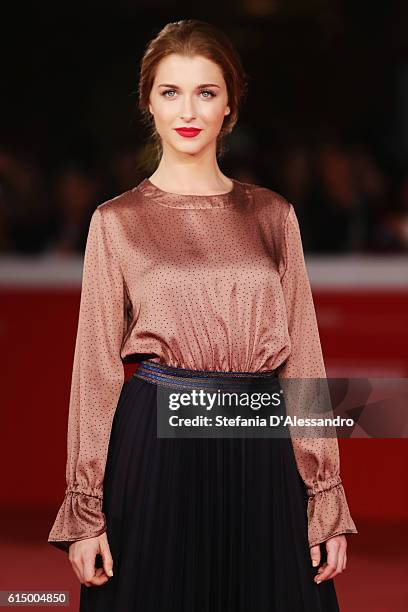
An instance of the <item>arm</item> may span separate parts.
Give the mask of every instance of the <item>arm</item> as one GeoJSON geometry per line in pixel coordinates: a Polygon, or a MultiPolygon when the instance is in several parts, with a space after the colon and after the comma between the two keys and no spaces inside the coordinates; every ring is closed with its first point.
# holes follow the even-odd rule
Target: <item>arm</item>
{"type": "Polygon", "coordinates": [[[125,327],[125,286],[119,264],[112,251],[104,222],[103,210],[97,208],[91,217],[85,251],[79,317],[74,356],[68,422],[66,478],[67,485],[64,499],[48,537],[49,543],[67,552],[70,544],[75,541],[100,535],[106,530],[105,516],[102,511],[103,480],[112,421],[124,379],[124,372],[120,353],[125,327]]]}
{"type": "MultiPolygon", "coordinates": [[[[326,376],[312,294],[305,264],[300,229],[293,205],[291,204],[285,223],[284,266],[281,282],[286,306],[288,326],[291,345],[291,352],[279,373],[280,378],[317,379],[313,381],[301,380],[292,387],[296,392],[296,401],[292,400],[296,408],[296,414],[303,417],[305,412],[312,412],[317,398],[317,406],[321,400],[321,392],[326,376]]],[[[340,475],[340,464],[338,442],[335,432],[333,437],[291,437],[298,470],[306,486],[308,498],[308,530],[309,546],[313,546],[339,534],[358,533],[350,513],[340,475]]],[[[322,416],[328,417],[332,415],[325,412],[322,416]]]]}

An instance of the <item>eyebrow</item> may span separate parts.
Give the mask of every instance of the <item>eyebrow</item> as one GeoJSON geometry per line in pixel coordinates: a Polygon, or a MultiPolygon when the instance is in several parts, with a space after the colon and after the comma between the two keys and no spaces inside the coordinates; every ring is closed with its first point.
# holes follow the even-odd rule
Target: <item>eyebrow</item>
{"type": "MultiPolygon", "coordinates": [[[[197,90],[198,88],[209,87],[216,87],[220,88],[220,86],[216,84],[208,83],[206,84],[201,84],[197,86],[197,90]]],[[[175,89],[179,89],[180,88],[176,85],[172,84],[162,83],[163,84],[159,84],[158,87],[170,87],[175,89]]]]}

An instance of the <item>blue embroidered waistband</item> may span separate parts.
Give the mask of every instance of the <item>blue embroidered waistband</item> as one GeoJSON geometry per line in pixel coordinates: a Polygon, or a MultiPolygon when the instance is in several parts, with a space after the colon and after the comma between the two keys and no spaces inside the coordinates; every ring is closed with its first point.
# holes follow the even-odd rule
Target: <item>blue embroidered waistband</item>
{"type": "Polygon", "coordinates": [[[158,384],[162,384],[166,386],[188,387],[197,386],[204,387],[217,385],[233,387],[239,386],[260,385],[267,383],[276,382],[278,378],[277,370],[257,372],[217,371],[205,370],[195,370],[178,367],[151,361],[149,359],[141,361],[133,376],[158,384]]]}

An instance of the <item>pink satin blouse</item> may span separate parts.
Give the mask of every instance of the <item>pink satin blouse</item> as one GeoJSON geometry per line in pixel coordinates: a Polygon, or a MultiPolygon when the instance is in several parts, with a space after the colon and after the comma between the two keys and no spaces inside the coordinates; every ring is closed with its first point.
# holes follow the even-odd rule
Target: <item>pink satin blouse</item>
{"type": "MultiPolygon", "coordinates": [[[[216,195],[179,195],[162,190],[145,178],[135,187],[99,205],[92,215],[85,252],[79,318],[74,357],[69,408],[65,496],[48,537],[48,542],[66,552],[71,542],[101,534],[107,529],[102,509],[103,481],[112,421],[124,380],[123,362],[148,359],[189,369],[258,372],[280,368],[280,378],[326,378],[313,300],[305,264],[298,222],[293,205],[282,196],[267,188],[234,180],[232,192],[216,195]]],[[[293,444],[298,470],[307,488],[309,546],[320,543],[337,534],[358,532],[350,514],[341,478],[337,438],[293,438],[293,444]]]]}

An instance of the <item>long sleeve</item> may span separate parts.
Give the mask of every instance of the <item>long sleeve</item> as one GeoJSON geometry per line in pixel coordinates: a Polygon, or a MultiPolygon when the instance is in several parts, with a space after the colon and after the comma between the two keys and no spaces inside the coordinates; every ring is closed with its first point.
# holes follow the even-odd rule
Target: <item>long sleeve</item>
{"type": "Polygon", "coordinates": [[[102,508],[104,472],[113,417],[124,380],[124,372],[120,352],[126,324],[125,286],[120,266],[112,250],[112,245],[107,233],[103,211],[98,207],[94,212],[90,222],[84,258],[79,316],[73,364],[68,421],[66,479],[65,496],[48,537],[49,543],[67,552],[70,544],[75,541],[99,535],[106,530],[105,517],[102,508]]]}
{"type": "MultiPolygon", "coordinates": [[[[305,264],[300,229],[294,208],[291,203],[285,223],[285,238],[283,271],[281,282],[286,308],[291,351],[279,372],[280,379],[299,379],[291,388],[293,392],[291,401],[298,416],[313,411],[322,400],[320,393],[326,375],[312,294],[305,264]]],[[[296,437],[291,434],[294,452],[298,470],[306,486],[308,498],[308,530],[309,546],[315,545],[341,533],[358,533],[350,513],[340,475],[340,462],[337,436],[335,432],[333,437],[296,437]]],[[[325,417],[332,415],[325,413],[325,417]]]]}

